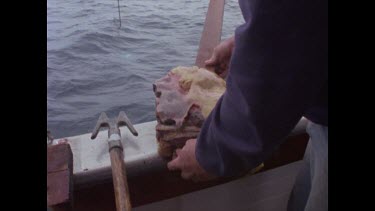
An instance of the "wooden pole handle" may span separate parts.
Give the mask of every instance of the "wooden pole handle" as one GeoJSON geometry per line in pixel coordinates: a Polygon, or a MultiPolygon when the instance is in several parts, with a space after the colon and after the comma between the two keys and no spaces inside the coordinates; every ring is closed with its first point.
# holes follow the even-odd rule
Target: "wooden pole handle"
{"type": "Polygon", "coordinates": [[[122,149],[118,147],[115,147],[110,150],[110,155],[112,170],[113,183],[114,187],[116,205],[117,211],[131,211],[131,205],[128,187],[127,181],[126,170],[124,161],[123,157],[123,153],[122,149]]]}
{"type": "Polygon", "coordinates": [[[213,53],[213,49],[220,43],[221,37],[223,20],[225,0],[210,0],[207,12],[204,26],[201,38],[197,55],[195,65],[199,67],[205,67],[205,60],[209,59],[213,53]]]}

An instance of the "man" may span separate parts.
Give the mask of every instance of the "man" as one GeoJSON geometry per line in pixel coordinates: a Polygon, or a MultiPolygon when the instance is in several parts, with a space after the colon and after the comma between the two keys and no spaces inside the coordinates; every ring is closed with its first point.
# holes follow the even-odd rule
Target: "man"
{"type": "Polygon", "coordinates": [[[301,1],[297,0],[278,1],[266,0],[238,0],[246,23],[237,28],[233,37],[223,42],[215,48],[213,55],[205,65],[219,67],[218,74],[227,75],[227,90],[219,100],[204,124],[197,140],[188,140],[185,146],[180,150],[176,150],[177,157],[167,164],[170,170],[180,170],[183,178],[198,181],[208,180],[217,177],[231,176],[238,175],[256,167],[271,155],[285,139],[303,115],[309,120],[307,128],[310,139],[305,154],[304,162],[288,203],[288,210],[328,210],[328,101],[327,93],[328,79],[328,1],[316,0],[301,1]]]}

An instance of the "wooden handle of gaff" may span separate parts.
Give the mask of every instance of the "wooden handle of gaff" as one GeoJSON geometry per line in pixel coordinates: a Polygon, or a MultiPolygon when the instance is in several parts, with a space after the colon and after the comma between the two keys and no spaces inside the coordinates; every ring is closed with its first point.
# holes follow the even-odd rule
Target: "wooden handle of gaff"
{"type": "Polygon", "coordinates": [[[117,211],[131,211],[131,205],[128,187],[127,181],[126,170],[124,161],[123,157],[123,150],[118,147],[114,147],[110,149],[110,155],[112,171],[113,182],[115,195],[116,205],[117,211]]]}

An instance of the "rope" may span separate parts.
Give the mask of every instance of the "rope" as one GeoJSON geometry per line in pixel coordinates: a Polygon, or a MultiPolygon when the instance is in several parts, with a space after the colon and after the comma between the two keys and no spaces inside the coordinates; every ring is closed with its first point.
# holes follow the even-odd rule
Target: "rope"
{"type": "Polygon", "coordinates": [[[119,19],[120,23],[119,30],[121,27],[121,21],[120,8],[119,0],[117,0],[118,2],[118,7],[119,19]]]}

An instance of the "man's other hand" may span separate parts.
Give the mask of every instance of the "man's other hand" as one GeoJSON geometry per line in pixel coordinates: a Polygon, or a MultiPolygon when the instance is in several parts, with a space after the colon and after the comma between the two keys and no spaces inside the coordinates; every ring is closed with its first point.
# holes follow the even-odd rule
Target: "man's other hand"
{"type": "Polygon", "coordinates": [[[230,61],[232,53],[234,46],[234,36],[232,36],[232,37],[222,42],[217,46],[214,49],[211,58],[205,61],[205,65],[207,69],[213,70],[219,75],[223,78],[225,78],[227,74],[230,61]]]}

